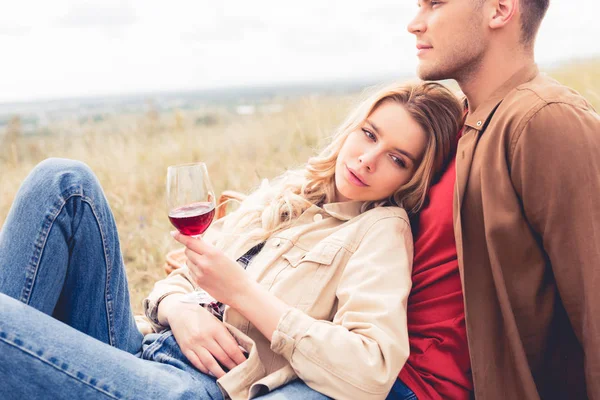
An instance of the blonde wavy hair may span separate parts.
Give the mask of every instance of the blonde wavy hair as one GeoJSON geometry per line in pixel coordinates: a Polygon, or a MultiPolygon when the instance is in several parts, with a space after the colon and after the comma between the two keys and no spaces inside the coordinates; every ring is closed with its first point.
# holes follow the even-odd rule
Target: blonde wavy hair
{"type": "Polygon", "coordinates": [[[376,108],[385,102],[391,101],[402,105],[427,134],[428,138],[423,157],[410,181],[402,186],[389,198],[364,203],[361,211],[364,212],[374,207],[391,206],[401,206],[411,215],[417,214],[425,202],[428,189],[444,169],[453,153],[452,149],[462,122],[463,109],[458,100],[447,88],[440,84],[431,82],[419,82],[417,83],[392,84],[377,90],[360,103],[335,132],[330,143],[315,156],[310,158],[303,169],[288,171],[275,179],[269,184],[264,184],[247,198],[235,212],[230,214],[223,227],[225,231],[249,234],[255,238],[265,240],[273,233],[288,226],[306,210],[313,205],[321,206],[335,201],[335,166],[340,151],[350,133],[360,128],[376,108]]]}

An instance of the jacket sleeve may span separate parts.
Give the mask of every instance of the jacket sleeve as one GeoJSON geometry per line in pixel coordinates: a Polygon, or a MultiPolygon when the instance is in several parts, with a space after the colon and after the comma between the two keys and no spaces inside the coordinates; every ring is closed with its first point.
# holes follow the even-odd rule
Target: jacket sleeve
{"type": "Polygon", "coordinates": [[[578,106],[562,103],[552,103],[544,106],[526,123],[521,134],[514,141],[511,173],[515,189],[520,193],[526,218],[539,235],[550,262],[559,294],[572,326],[585,354],[585,371],[588,395],[595,400],[600,398],[600,279],[600,117],[589,107],[584,104],[578,106]]]}
{"type": "Polygon", "coordinates": [[[314,319],[297,309],[292,308],[282,316],[272,338],[271,349],[287,359],[298,376],[312,388],[328,396],[338,399],[385,399],[408,355],[409,348],[406,315],[407,301],[411,286],[411,274],[413,250],[410,227],[404,219],[397,217],[385,217],[369,227],[344,269],[336,292],[338,307],[332,322],[314,319]]]}
{"type": "MultiPolygon", "coordinates": [[[[143,301],[143,309],[146,316],[150,321],[152,328],[157,332],[162,331],[169,327],[160,324],[158,320],[158,308],[161,301],[169,295],[177,293],[184,294],[192,292],[195,287],[189,273],[188,269],[185,265],[183,268],[177,269],[172,272],[164,279],[157,281],[149,295],[143,301]]],[[[214,222],[202,238],[212,243],[217,242],[222,236],[222,229],[227,217],[214,222]]]]}

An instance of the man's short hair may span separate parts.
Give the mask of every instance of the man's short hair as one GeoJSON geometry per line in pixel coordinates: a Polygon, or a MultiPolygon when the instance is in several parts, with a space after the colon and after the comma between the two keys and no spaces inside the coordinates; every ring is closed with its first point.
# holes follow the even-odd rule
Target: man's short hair
{"type": "MultiPolygon", "coordinates": [[[[522,22],[521,26],[522,36],[522,42],[527,46],[532,45],[542,20],[545,15],[549,5],[550,0],[519,0],[521,5],[522,22]]],[[[479,8],[484,4],[486,0],[477,0],[476,2],[479,8]]]]}
{"type": "Polygon", "coordinates": [[[521,25],[522,35],[522,41],[525,45],[529,45],[533,44],[534,39],[540,26],[542,20],[545,15],[548,8],[550,0],[520,0],[521,6],[521,17],[522,21],[521,25]]]}

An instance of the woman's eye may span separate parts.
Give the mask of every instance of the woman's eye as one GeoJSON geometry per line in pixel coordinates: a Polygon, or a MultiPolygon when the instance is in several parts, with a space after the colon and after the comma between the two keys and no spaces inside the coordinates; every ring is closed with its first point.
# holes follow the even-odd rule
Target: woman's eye
{"type": "Polygon", "coordinates": [[[400,158],[392,155],[391,157],[394,162],[399,166],[402,168],[406,168],[406,163],[400,158]]]}
{"type": "Polygon", "coordinates": [[[374,134],[369,131],[365,129],[362,129],[362,130],[366,137],[368,137],[370,140],[375,141],[376,139],[374,134]]]}

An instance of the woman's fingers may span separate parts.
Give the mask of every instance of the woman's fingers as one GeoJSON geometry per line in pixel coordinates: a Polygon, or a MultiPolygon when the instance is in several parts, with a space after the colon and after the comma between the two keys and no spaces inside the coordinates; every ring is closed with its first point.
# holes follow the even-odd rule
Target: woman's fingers
{"type": "Polygon", "coordinates": [[[215,340],[215,342],[213,342],[206,348],[211,354],[221,365],[225,367],[229,370],[233,369],[237,364],[230,357],[215,340]]]}
{"type": "Polygon", "coordinates": [[[209,371],[193,350],[189,349],[185,350],[183,353],[193,366],[203,373],[208,375],[209,371]]]}
{"type": "Polygon", "coordinates": [[[184,252],[184,253],[188,260],[189,260],[195,265],[199,265],[202,261],[202,255],[197,253],[192,250],[188,249],[187,248],[184,252]]]}
{"type": "Polygon", "coordinates": [[[209,253],[213,250],[213,246],[205,242],[200,238],[195,238],[188,236],[182,234],[176,231],[172,231],[171,234],[176,240],[188,248],[200,254],[205,254],[209,253]]]}
{"type": "Polygon", "coordinates": [[[228,332],[230,331],[225,331],[223,334],[219,335],[216,339],[219,345],[233,362],[238,365],[247,360],[234,337],[228,332]]]}
{"type": "Polygon", "coordinates": [[[222,377],[225,373],[225,372],[218,363],[210,352],[205,348],[200,348],[196,350],[199,358],[202,363],[208,370],[214,376],[218,378],[222,377]]]}
{"type": "Polygon", "coordinates": [[[183,353],[194,367],[206,374],[210,374],[218,378],[225,374],[224,369],[232,369],[237,365],[237,361],[244,361],[236,354],[234,359],[228,355],[236,353],[230,351],[226,351],[219,342],[227,343],[230,349],[232,342],[237,349],[237,343],[222,322],[205,309],[200,307],[195,308],[182,308],[180,313],[172,313],[170,323],[173,334],[183,353]]]}
{"type": "Polygon", "coordinates": [[[188,270],[194,280],[198,283],[202,278],[200,266],[202,262],[202,256],[187,248],[184,253],[188,260],[187,262],[188,270]]]}

